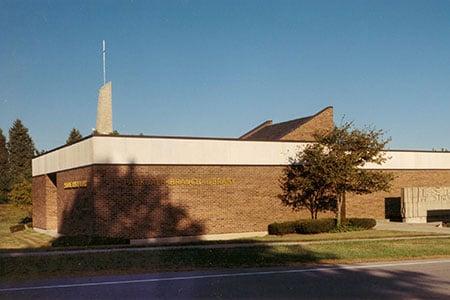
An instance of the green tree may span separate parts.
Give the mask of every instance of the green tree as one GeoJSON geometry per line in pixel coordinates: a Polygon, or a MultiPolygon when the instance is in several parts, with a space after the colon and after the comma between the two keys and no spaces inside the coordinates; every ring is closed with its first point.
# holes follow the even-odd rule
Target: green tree
{"type": "Polygon", "coordinates": [[[337,226],[341,226],[342,208],[348,193],[359,194],[367,194],[379,191],[385,191],[389,190],[393,176],[390,172],[362,169],[366,164],[379,165],[387,160],[383,151],[390,139],[385,139],[383,131],[372,128],[356,129],[353,124],[348,122],[339,127],[335,127],[328,133],[315,135],[317,142],[310,144],[305,147],[285,170],[284,175],[281,180],[282,193],[280,197],[283,203],[295,209],[307,208],[310,212],[312,218],[317,218],[317,212],[327,210],[336,211],[337,226]]]}
{"type": "Polygon", "coordinates": [[[389,191],[393,178],[393,174],[389,172],[363,169],[366,164],[379,165],[386,161],[387,159],[383,151],[390,140],[389,138],[384,138],[384,131],[368,127],[361,129],[356,129],[350,121],[339,127],[335,127],[330,133],[323,135],[316,135],[317,142],[323,147],[323,155],[327,156],[327,160],[331,165],[324,174],[331,181],[330,185],[336,197],[336,209],[337,225],[341,225],[342,213],[342,208],[348,193],[359,194],[367,194],[379,191],[389,191]]]}
{"type": "Polygon", "coordinates": [[[31,178],[31,160],[35,153],[35,149],[34,144],[29,134],[28,135],[28,130],[22,123],[18,118],[13,124],[9,131],[9,140],[7,144],[8,154],[9,152],[9,158],[10,176],[11,184],[20,183],[23,179],[30,180],[31,178]]]}
{"type": "Polygon", "coordinates": [[[23,178],[22,180],[12,185],[11,191],[9,192],[8,197],[10,202],[17,205],[22,206],[30,206],[32,203],[31,192],[32,194],[32,186],[30,180],[23,178]]]}
{"type": "Polygon", "coordinates": [[[3,132],[0,128],[0,203],[5,202],[7,198],[7,194],[9,191],[10,182],[9,165],[8,153],[6,145],[6,139],[4,135],[3,136],[3,132]]]}
{"type": "Polygon", "coordinates": [[[66,144],[69,145],[74,143],[82,139],[82,136],[79,130],[75,128],[71,128],[73,129],[70,131],[68,139],[66,140],[66,144]]]}
{"type": "Polygon", "coordinates": [[[312,144],[303,151],[298,153],[296,158],[292,160],[292,162],[284,171],[283,177],[280,180],[282,192],[279,196],[283,204],[291,207],[295,212],[305,207],[310,213],[312,219],[317,219],[317,213],[325,211],[334,211],[336,207],[336,198],[333,192],[331,179],[329,175],[330,169],[333,165],[328,156],[324,155],[324,149],[322,145],[318,144],[312,144]]]}

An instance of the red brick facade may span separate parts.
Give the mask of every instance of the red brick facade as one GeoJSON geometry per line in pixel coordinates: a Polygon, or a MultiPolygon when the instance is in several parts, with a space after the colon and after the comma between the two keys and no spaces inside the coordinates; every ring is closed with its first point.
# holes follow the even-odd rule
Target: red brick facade
{"type": "Polygon", "coordinates": [[[42,175],[33,178],[32,185],[33,213],[33,226],[38,228],[42,228],[50,230],[57,230],[57,222],[58,218],[57,213],[57,192],[55,184],[52,180],[48,175],[42,175]]]}
{"type": "Polygon", "coordinates": [[[346,209],[347,217],[370,217],[378,219],[385,218],[385,198],[397,198],[401,197],[401,187],[436,186],[450,186],[450,170],[396,170],[394,171],[388,171],[393,173],[395,177],[390,192],[381,192],[365,195],[350,196],[347,198],[346,209]]]}
{"type": "MultiPolygon", "coordinates": [[[[159,237],[265,231],[269,223],[310,217],[306,211],[294,212],[289,208],[283,206],[278,198],[280,192],[279,181],[283,166],[216,166],[94,165],[57,173],[57,196],[52,182],[47,175],[33,177],[33,218],[35,227],[47,229],[55,229],[56,219],[58,232],[64,234],[94,234],[110,236],[122,236],[137,239],[159,237]],[[87,187],[64,189],[64,183],[87,180],[87,187]]],[[[346,205],[346,213],[348,217],[371,217],[381,219],[385,217],[385,197],[400,197],[400,188],[406,186],[431,186],[450,185],[450,170],[413,170],[411,171],[395,171],[396,178],[391,192],[359,196],[349,196],[346,205]]]]}

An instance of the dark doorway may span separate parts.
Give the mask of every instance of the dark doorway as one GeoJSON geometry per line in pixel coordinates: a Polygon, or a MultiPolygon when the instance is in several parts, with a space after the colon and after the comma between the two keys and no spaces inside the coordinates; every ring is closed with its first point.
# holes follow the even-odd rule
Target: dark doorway
{"type": "Polygon", "coordinates": [[[390,198],[385,198],[385,218],[391,220],[389,221],[402,222],[401,207],[401,197],[388,197],[390,198]]]}
{"type": "Polygon", "coordinates": [[[46,175],[48,176],[48,177],[56,188],[57,186],[57,173],[50,173],[46,175]]]}
{"type": "Polygon", "coordinates": [[[450,209],[446,209],[448,210],[428,210],[427,213],[427,222],[436,222],[441,221],[448,224],[449,222],[450,224],[450,209]]]}

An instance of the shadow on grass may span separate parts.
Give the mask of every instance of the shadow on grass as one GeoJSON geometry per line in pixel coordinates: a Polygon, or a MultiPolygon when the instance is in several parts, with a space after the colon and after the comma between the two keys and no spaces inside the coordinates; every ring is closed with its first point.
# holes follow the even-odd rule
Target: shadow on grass
{"type": "Polygon", "coordinates": [[[256,247],[222,248],[190,248],[165,250],[125,251],[63,254],[39,256],[20,256],[3,258],[3,267],[0,271],[0,277],[13,278],[68,276],[79,274],[102,274],[114,272],[115,274],[128,273],[140,273],[205,269],[282,266],[309,263],[319,263],[325,259],[337,259],[333,254],[314,252],[304,247],[299,246],[293,247],[273,247],[261,245],[256,247]]]}

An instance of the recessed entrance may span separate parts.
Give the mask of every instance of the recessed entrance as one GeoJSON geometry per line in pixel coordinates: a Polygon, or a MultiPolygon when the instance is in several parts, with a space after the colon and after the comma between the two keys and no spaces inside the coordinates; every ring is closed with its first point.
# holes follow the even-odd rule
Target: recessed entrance
{"type": "Polygon", "coordinates": [[[385,198],[385,218],[391,221],[397,222],[401,222],[402,221],[401,208],[401,197],[388,197],[390,198],[385,198]]]}

